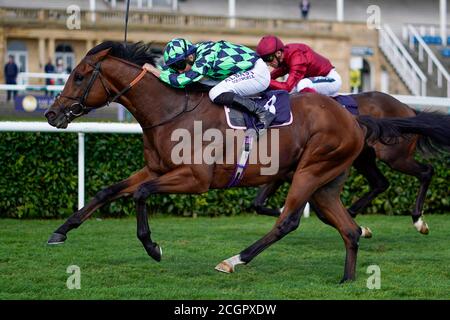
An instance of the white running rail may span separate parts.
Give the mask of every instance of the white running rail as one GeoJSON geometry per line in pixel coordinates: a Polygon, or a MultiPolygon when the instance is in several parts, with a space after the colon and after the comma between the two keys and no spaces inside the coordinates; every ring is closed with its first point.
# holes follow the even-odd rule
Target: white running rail
{"type": "MultiPolygon", "coordinates": [[[[65,133],[69,132],[78,134],[78,208],[80,209],[84,206],[85,200],[85,158],[84,137],[86,133],[110,133],[133,134],[142,134],[142,129],[138,123],[98,123],[94,122],[76,123],[72,123],[65,129],[57,129],[51,126],[46,122],[27,122],[5,121],[0,121],[0,132],[38,132],[61,133],[65,133]]],[[[417,109],[434,110],[439,110],[450,114],[450,98],[434,97],[424,97],[412,96],[396,95],[395,98],[406,104],[417,109]]],[[[309,204],[305,207],[304,216],[309,217],[309,204]]]]}
{"type": "Polygon", "coordinates": [[[443,78],[445,78],[447,87],[447,97],[450,97],[450,76],[448,72],[445,67],[443,67],[441,63],[429,47],[422,38],[422,37],[416,29],[415,27],[410,24],[406,27],[408,32],[407,35],[410,49],[415,51],[417,47],[419,62],[423,62],[425,59],[425,53],[427,57],[427,71],[429,75],[433,75],[435,69],[436,71],[436,82],[438,87],[441,88],[443,87],[443,78]],[[415,40],[417,41],[417,46],[415,40]]]}
{"type": "MultiPolygon", "coordinates": [[[[119,123],[97,123],[93,122],[79,123],[72,123],[65,129],[58,129],[51,126],[46,122],[21,122],[7,121],[3,122],[0,122],[0,132],[40,132],[61,133],[65,133],[69,132],[78,134],[78,210],[85,206],[85,133],[110,133],[133,134],[142,134],[142,129],[139,124],[119,123]]],[[[307,203],[303,213],[305,217],[309,217],[310,213],[310,207],[307,203]]]]}
{"type": "Polygon", "coordinates": [[[49,91],[62,91],[64,87],[65,86],[59,85],[35,85],[19,84],[15,85],[7,84],[0,84],[0,90],[21,91],[44,91],[42,90],[49,91]]]}
{"type": "Polygon", "coordinates": [[[67,129],[57,129],[51,126],[46,122],[22,122],[7,121],[3,122],[0,122],[0,132],[45,132],[62,133],[67,132],[78,133],[78,209],[84,208],[85,198],[85,156],[84,137],[85,133],[122,133],[133,134],[142,133],[142,130],[139,124],[111,123],[73,123],[69,125],[67,129]]]}
{"type": "Polygon", "coordinates": [[[37,73],[23,72],[19,72],[17,80],[18,84],[28,84],[30,78],[47,79],[60,79],[65,83],[70,75],[66,73],[37,73]]]}
{"type": "Polygon", "coordinates": [[[417,96],[426,96],[426,90],[427,78],[403,45],[387,24],[385,24],[382,29],[379,30],[379,46],[380,48],[401,78],[412,93],[417,96]]]}

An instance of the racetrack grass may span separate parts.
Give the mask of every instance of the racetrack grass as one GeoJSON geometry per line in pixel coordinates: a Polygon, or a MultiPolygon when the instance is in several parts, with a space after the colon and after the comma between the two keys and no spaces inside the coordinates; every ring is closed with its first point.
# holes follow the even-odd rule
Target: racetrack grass
{"type": "Polygon", "coordinates": [[[302,220],[300,228],[269,248],[253,260],[249,265],[239,266],[233,275],[216,272],[213,267],[222,260],[236,254],[255,241],[272,227],[274,218],[244,214],[243,216],[211,218],[191,218],[150,216],[153,237],[163,248],[163,259],[159,264],[148,257],[136,236],[136,223],[134,218],[97,220],[92,218],[78,229],[71,232],[65,244],[57,246],[46,246],[46,239],[62,220],[0,220],[0,299],[417,299],[450,299],[450,215],[430,215],[426,217],[431,233],[427,236],[420,235],[412,226],[410,217],[390,216],[358,216],[358,223],[371,228],[374,233],[373,239],[361,239],[357,269],[357,281],[342,285],[338,284],[343,272],[345,253],[342,240],[337,232],[314,217],[302,220]],[[65,284],[69,274],[65,271],[70,264],[81,267],[81,290],[68,290],[65,284]],[[366,272],[368,266],[374,264],[381,268],[381,289],[369,290],[366,285],[369,276],[366,272]]]}

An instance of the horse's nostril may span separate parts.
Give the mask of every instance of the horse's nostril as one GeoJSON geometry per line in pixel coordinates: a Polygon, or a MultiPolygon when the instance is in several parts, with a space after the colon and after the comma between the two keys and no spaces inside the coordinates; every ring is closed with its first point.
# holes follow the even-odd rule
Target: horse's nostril
{"type": "Polygon", "coordinates": [[[47,111],[45,114],[46,118],[50,121],[53,121],[56,117],[56,113],[52,111],[47,111]]]}

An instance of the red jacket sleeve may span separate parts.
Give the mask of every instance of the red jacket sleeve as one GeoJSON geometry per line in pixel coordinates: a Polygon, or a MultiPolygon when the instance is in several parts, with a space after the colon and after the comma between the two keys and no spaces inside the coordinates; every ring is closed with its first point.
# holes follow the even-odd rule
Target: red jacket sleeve
{"type": "Polygon", "coordinates": [[[289,64],[289,74],[288,78],[286,82],[280,82],[275,80],[271,80],[270,85],[270,89],[279,90],[285,90],[291,92],[293,88],[297,85],[300,80],[304,78],[307,68],[306,64],[303,58],[300,54],[296,54],[291,57],[289,64]]]}

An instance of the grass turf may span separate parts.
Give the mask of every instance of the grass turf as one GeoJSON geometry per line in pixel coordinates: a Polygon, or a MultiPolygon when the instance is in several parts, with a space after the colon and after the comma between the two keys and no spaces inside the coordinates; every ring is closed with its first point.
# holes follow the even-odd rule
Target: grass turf
{"type": "Polygon", "coordinates": [[[357,269],[357,281],[342,285],[338,284],[343,272],[345,252],[342,240],[337,232],[314,217],[302,219],[300,228],[269,248],[253,260],[249,265],[238,266],[235,274],[223,274],[214,270],[214,266],[222,260],[236,254],[261,237],[272,227],[274,219],[270,217],[244,215],[233,217],[208,218],[150,217],[153,238],[163,247],[163,259],[159,264],[148,257],[136,236],[136,224],[134,218],[97,220],[92,219],[70,233],[65,244],[57,246],[47,246],[46,241],[51,232],[61,224],[62,220],[20,220],[0,219],[0,299],[450,299],[450,215],[430,215],[425,218],[430,227],[430,236],[420,235],[412,226],[410,217],[388,216],[359,216],[357,222],[371,228],[374,233],[373,239],[361,239],[357,269]],[[70,274],[65,271],[72,264],[81,268],[81,290],[68,290],[65,284],[70,274]],[[381,289],[369,290],[366,285],[368,277],[367,266],[377,264],[381,270],[381,289]]]}

